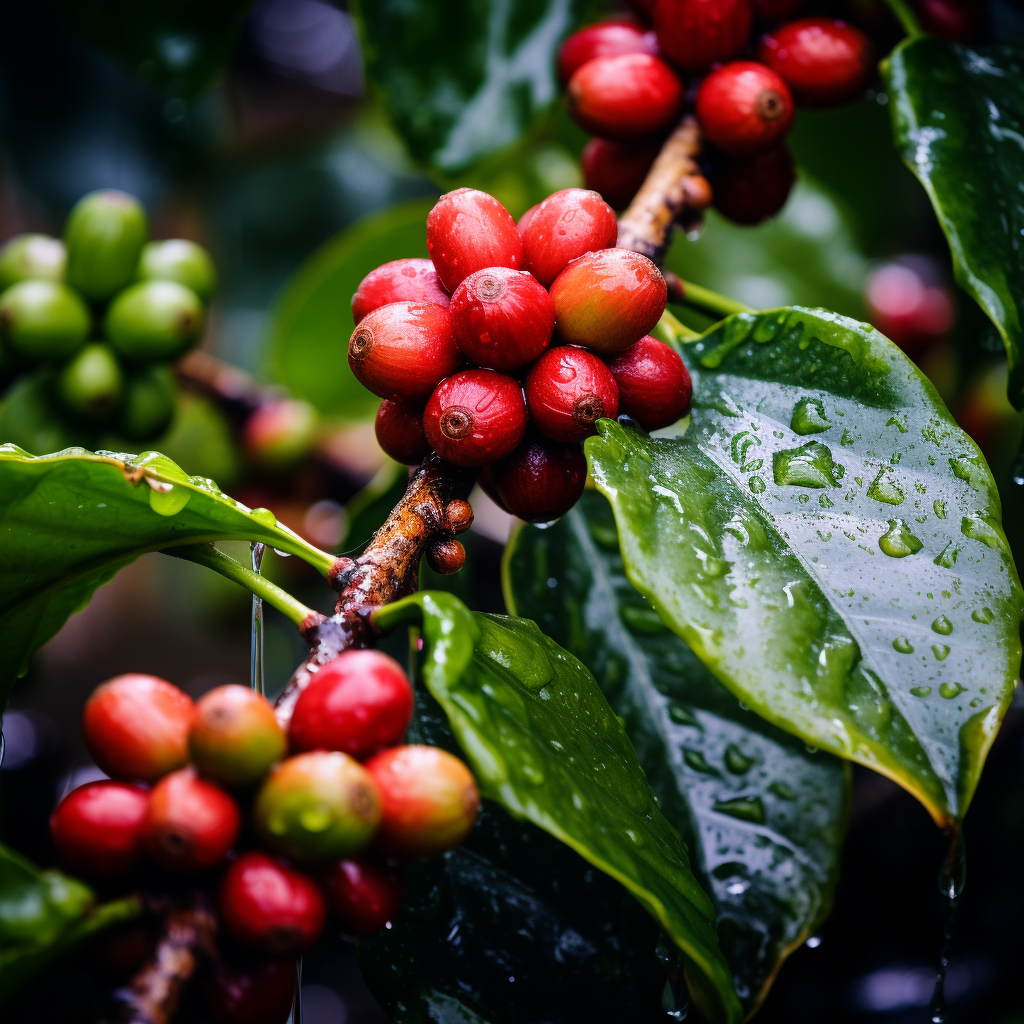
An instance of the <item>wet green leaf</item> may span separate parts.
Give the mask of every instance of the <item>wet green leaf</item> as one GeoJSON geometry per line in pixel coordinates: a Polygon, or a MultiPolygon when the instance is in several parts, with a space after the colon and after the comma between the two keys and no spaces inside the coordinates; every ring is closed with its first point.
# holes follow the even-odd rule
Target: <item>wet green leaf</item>
{"type": "Polygon", "coordinates": [[[717,911],[719,939],[747,1013],[758,1006],[783,959],[812,933],[828,914],[838,870],[848,799],[848,771],[842,762],[823,753],[809,754],[804,743],[746,710],[667,626],[625,577],[612,510],[603,496],[589,490],[571,512],[548,529],[526,526],[516,532],[505,552],[504,580],[509,608],[536,621],[544,632],[591,668],[633,743],[663,813],[682,832],[717,911]]]}
{"type": "Polygon", "coordinates": [[[758,713],[806,742],[879,770],[913,792],[943,825],[964,816],[1020,666],[1021,587],[1001,526],[997,489],[977,447],[957,426],[927,381],[897,348],[868,326],[820,310],[793,308],[730,317],[683,352],[694,379],[693,415],[683,438],[652,440],[604,420],[600,436],[585,443],[595,479],[614,507],[628,577],[719,679],[758,713]],[[794,411],[812,398],[831,427],[806,435],[793,429],[794,411]],[[939,632],[952,652],[940,662],[930,650],[939,632]]]}

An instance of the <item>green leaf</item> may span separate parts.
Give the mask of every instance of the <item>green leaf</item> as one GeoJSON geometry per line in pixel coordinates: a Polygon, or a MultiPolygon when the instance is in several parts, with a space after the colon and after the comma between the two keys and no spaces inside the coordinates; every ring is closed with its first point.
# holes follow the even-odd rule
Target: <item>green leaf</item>
{"type": "Polygon", "coordinates": [[[612,511],[604,497],[589,490],[573,510],[550,528],[522,527],[506,547],[504,581],[509,608],[534,619],[547,634],[590,667],[625,726],[664,814],[683,834],[717,910],[719,939],[747,1013],[757,1008],[783,960],[819,926],[831,909],[848,804],[849,777],[844,763],[823,753],[810,754],[803,743],[748,711],[722,686],[625,578],[612,511]]]}
{"type": "Polygon", "coordinates": [[[144,553],[175,546],[233,539],[261,541],[303,558],[325,574],[334,559],[279,524],[268,510],[250,510],[220,492],[213,480],[187,476],[175,463],[161,454],[89,453],[79,448],[36,458],[11,445],[0,445],[0,707],[4,706],[13,681],[26,671],[31,653],[57,633],[67,618],[87,604],[96,588],[108,582],[122,568],[144,553]]]}
{"type": "Polygon", "coordinates": [[[1024,48],[1008,45],[971,48],[920,35],[899,45],[883,65],[896,145],[905,162],[926,189],[951,249],[956,279],[989,316],[1003,339],[1009,362],[1009,398],[1018,409],[1024,407],[1024,367],[1021,350],[1024,337],[1020,301],[1024,291],[1024,259],[1021,248],[1024,231],[1024,207],[1019,200],[1020,182],[1024,174],[1024,48]]]}
{"type": "Polygon", "coordinates": [[[560,840],[605,873],[622,883],[667,931],[685,956],[693,999],[711,1021],[738,1021],[743,1015],[715,935],[713,906],[692,875],[685,845],[658,808],[629,741],[587,669],[525,620],[471,613],[451,594],[422,592],[377,611],[375,625],[387,630],[403,622],[421,620],[429,653],[422,673],[427,689],[441,705],[485,795],[499,803],[514,816],[528,820],[560,840]]]}
{"type": "Polygon", "coordinates": [[[763,717],[814,745],[889,775],[920,799],[940,824],[954,824],[964,815],[1013,688],[1020,664],[1021,587],[1000,522],[1000,498],[983,457],[911,361],[871,327],[819,310],[792,308],[730,317],[683,352],[694,379],[693,414],[683,438],[650,440],[607,420],[586,446],[596,484],[612,503],[629,579],[720,680],[763,717]]]}

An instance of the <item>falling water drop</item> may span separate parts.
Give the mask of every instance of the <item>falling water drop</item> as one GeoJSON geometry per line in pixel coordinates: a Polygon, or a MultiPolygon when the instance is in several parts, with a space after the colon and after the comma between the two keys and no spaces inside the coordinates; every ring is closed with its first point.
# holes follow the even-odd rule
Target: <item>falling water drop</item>
{"type": "MultiPolygon", "coordinates": [[[[252,690],[261,695],[264,695],[264,648],[262,602],[260,597],[253,595],[252,600],[251,623],[250,684],[252,690]]],[[[251,545],[251,562],[253,572],[260,574],[262,562],[266,548],[266,544],[254,542],[251,545]]]]}
{"type": "Polygon", "coordinates": [[[662,996],[662,1008],[666,1015],[667,1020],[675,1022],[686,1022],[689,1011],[689,996],[686,985],[682,961],[677,948],[669,943],[663,933],[658,939],[655,956],[665,972],[666,981],[662,996]]]}
{"type": "Polygon", "coordinates": [[[292,1007],[288,1018],[285,1024],[302,1024],[301,990],[302,978],[303,959],[301,956],[297,959],[296,966],[296,985],[293,997],[292,1007]]]}

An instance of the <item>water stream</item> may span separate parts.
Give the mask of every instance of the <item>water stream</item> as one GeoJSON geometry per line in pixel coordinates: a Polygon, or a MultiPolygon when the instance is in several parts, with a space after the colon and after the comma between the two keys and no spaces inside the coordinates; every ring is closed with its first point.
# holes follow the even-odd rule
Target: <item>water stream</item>
{"type": "Polygon", "coordinates": [[[932,996],[928,1006],[929,1021],[933,1024],[944,1024],[947,1020],[947,1011],[945,991],[946,972],[949,964],[957,907],[966,882],[966,851],[962,829],[954,835],[938,876],[938,885],[940,893],[946,902],[946,912],[936,980],[932,996]]]}
{"type": "MultiPolygon", "coordinates": [[[[264,696],[264,662],[263,603],[261,598],[253,594],[252,601],[251,627],[250,683],[252,690],[264,696]]],[[[251,547],[251,562],[253,572],[260,574],[266,545],[262,543],[252,542],[251,547]]]]}

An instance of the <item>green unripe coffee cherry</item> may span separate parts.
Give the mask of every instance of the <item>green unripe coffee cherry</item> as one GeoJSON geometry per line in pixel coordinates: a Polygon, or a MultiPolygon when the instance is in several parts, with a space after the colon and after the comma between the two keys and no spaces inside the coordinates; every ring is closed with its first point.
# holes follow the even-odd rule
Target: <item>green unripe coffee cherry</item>
{"type": "Polygon", "coordinates": [[[192,241],[181,239],[171,239],[163,241],[150,242],[143,248],[138,267],[137,276],[139,280],[166,280],[175,281],[191,289],[204,301],[208,301],[216,285],[216,272],[212,259],[205,249],[192,241]]]}
{"type": "Polygon", "coordinates": [[[76,445],[94,449],[94,439],[73,428],[56,411],[53,399],[53,380],[51,372],[43,371],[18,378],[5,395],[0,408],[0,435],[4,442],[12,442],[34,455],[48,454],[76,445]]]}
{"type": "Polygon", "coordinates": [[[120,366],[111,348],[104,343],[90,343],[85,346],[64,366],[57,378],[56,387],[59,398],[70,411],[92,420],[102,420],[113,412],[121,396],[124,380],[120,366]]]}
{"type": "Polygon", "coordinates": [[[14,353],[36,360],[68,357],[79,347],[88,335],[91,323],[89,310],[78,294],[59,282],[39,280],[24,280],[13,285],[0,294],[0,332],[14,353]]]}
{"type": "Polygon", "coordinates": [[[116,190],[103,190],[86,194],[72,209],[65,225],[64,239],[67,250],[67,282],[91,299],[100,300],[108,298],[134,279],[141,251],[148,237],[148,222],[143,208],[134,197],[116,190]]]}
{"type": "Polygon", "coordinates": [[[172,370],[167,365],[154,365],[140,369],[128,375],[124,386],[122,403],[117,425],[118,433],[132,441],[145,442],[160,436],[168,427],[174,414],[177,392],[177,384],[172,370]]]}
{"type": "Polygon", "coordinates": [[[126,359],[143,362],[171,360],[181,355],[198,340],[204,323],[204,308],[196,293],[183,285],[172,281],[145,281],[130,286],[115,298],[108,310],[105,321],[105,331],[116,351],[126,359]]]}
{"type": "Polygon", "coordinates": [[[12,237],[0,251],[0,288],[6,288],[20,280],[35,279],[58,281],[63,280],[66,264],[66,251],[62,241],[43,234],[23,234],[12,237]]]}

